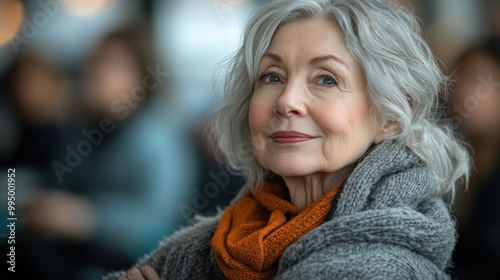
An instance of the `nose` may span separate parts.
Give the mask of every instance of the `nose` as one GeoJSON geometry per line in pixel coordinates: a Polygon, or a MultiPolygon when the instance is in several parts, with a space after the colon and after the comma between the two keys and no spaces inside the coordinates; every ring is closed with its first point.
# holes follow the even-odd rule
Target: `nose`
{"type": "Polygon", "coordinates": [[[292,83],[290,82],[285,86],[276,103],[275,114],[280,117],[289,117],[294,116],[301,117],[305,116],[307,112],[307,108],[304,99],[304,93],[306,89],[296,82],[292,83]]]}

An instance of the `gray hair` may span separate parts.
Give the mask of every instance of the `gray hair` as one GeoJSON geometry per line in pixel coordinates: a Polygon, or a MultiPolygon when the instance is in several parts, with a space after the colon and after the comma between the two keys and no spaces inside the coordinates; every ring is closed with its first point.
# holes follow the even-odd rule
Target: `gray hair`
{"type": "Polygon", "coordinates": [[[270,45],[271,40],[277,29],[287,23],[301,19],[326,18],[335,23],[343,35],[346,45],[364,71],[369,98],[374,112],[386,120],[400,125],[400,132],[390,137],[402,142],[424,162],[440,183],[439,194],[453,199],[457,182],[463,178],[467,184],[470,167],[470,155],[464,144],[455,135],[451,122],[443,118],[440,98],[446,99],[448,79],[440,70],[429,47],[421,36],[421,31],[416,18],[412,13],[395,4],[386,3],[382,0],[276,0],[257,9],[251,18],[245,32],[243,45],[225,65],[229,70],[224,79],[224,93],[221,106],[215,114],[212,130],[216,148],[222,156],[232,167],[240,169],[247,179],[247,187],[253,190],[263,181],[266,173],[257,160],[253,150],[248,116],[249,108],[260,61],[270,45]]]}

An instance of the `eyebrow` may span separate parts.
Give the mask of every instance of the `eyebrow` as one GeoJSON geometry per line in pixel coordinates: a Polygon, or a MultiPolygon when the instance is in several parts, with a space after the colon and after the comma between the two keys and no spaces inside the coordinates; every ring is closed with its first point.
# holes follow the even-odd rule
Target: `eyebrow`
{"type": "MultiPolygon", "coordinates": [[[[347,69],[350,69],[347,65],[343,60],[336,56],[332,55],[323,55],[325,56],[321,56],[313,58],[309,61],[309,64],[314,65],[315,65],[328,60],[334,60],[341,64],[347,69]]],[[[279,63],[283,63],[283,58],[279,55],[275,53],[269,52],[263,56],[269,58],[279,63]]]]}
{"type": "Polygon", "coordinates": [[[271,52],[267,52],[264,56],[265,57],[270,58],[270,59],[280,63],[284,62],[283,61],[282,57],[277,54],[271,52]]]}

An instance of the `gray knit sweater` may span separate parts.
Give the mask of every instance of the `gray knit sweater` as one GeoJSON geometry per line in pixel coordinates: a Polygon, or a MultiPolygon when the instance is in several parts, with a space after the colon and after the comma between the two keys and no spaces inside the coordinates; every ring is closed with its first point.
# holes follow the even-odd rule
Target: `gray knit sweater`
{"type": "MultiPolygon", "coordinates": [[[[289,246],[279,260],[279,268],[274,279],[449,279],[446,271],[455,242],[455,226],[446,205],[436,192],[438,188],[437,182],[415,154],[403,145],[393,141],[385,141],[373,149],[360,161],[344,184],[325,223],[311,231],[289,246]]],[[[162,279],[224,279],[215,259],[210,243],[217,226],[220,215],[199,219],[195,224],[178,232],[161,243],[158,249],[138,262],[137,266],[148,264],[156,270],[162,279]]],[[[118,272],[107,275],[104,279],[116,279],[125,272],[118,272]]]]}

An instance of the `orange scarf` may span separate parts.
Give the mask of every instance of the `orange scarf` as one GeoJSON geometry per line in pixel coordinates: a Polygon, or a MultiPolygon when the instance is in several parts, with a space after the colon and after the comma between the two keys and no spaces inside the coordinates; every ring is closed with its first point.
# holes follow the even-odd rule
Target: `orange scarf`
{"type": "Polygon", "coordinates": [[[304,209],[297,209],[289,200],[288,189],[278,184],[269,182],[265,182],[261,188],[253,195],[249,193],[244,196],[235,204],[227,208],[221,218],[217,229],[212,239],[211,244],[218,264],[227,279],[269,279],[275,276],[278,268],[278,259],[289,245],[305,234],[323,223],[332,207],[333,199],[338,191],[339,185],[315,202],[304,209]]]}

